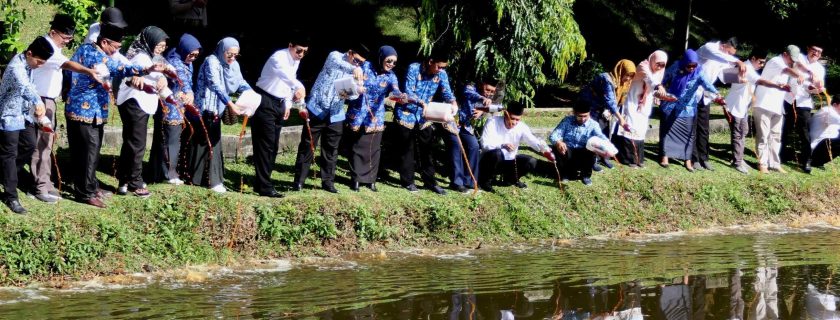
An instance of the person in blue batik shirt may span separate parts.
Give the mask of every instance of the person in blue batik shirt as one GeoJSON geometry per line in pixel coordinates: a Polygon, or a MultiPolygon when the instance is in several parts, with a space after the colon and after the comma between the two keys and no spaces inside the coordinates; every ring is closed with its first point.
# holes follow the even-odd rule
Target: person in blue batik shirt
{"type": "Polygon", "coordinates": [[[224,172],[223,153],[221,138],[221,116],[227,107],[235,114],[239,114],[239,109],[230,98],[231,94],[251,89],[250,85],[243,79],[237,59],[240,51],[239,42],[233,38],[228,37],[219,41],[212,55],[206,57],[200,68],[195,91],[195,97],[196,107],[201,115],[200,119],[193,116],[188,118],[193,128],[201,128],[196,130],[190,143],[191,147],[188,156],[188,166],[187,170],[192,184],[207,186],[212,190],[218,193],[226,192],[223,176],[224,172]]]}
{"type": "MultiPolygon", "coordinates": [[[[338,154],[338,148],[342,135],[344,121],[346,117],[345,110],[347,95],[335,91],[334,80],[351,77],[356,81],[361,81],[363,77],[363,71],[360,65],[366,60],[360,55],[361,49],[351,49],[344,53],[334,51],[330,53],[310,92],[310,98],[305,109],[300,110],[301,117],[308,120],[309,132],[302,130],[295,166],[294,190],[302,190],[309,171],[310,164],[313,160],[314,156],[313,148],[317,148],[320,137],[321,147],[321,160],[320,167],[321,185],[324,190],[333,193],[338,193],[334,186],[335,171],[338,154]]],[[[358,90],[364,91],[363,85],[359,83],[358,90]]]]}
{"type": "MultiPolygon", "coordinates": [[[[108,119],[111,100],[109,80],[101,84],[101,80],[85,74],[73,73],[68,99],[65,109],[65,115],[67,122],[67,136],[75,171],[74,184],[79,201],[101,208],[106,206],[103,201],[110,194],[100,189],[96,177],[96,173],[105,125],[108,119]]],[[[89,68],[100,70],[100,76],[116,77],[128,77],[163,71],[164,65],[154,64],[147,68],[137,65],[127,65],[113,56],[119,49],[125,32],[122,28],[107,24],[102,26],[96,43],[85,44],[79,47],[71,59],[89,68]]]]}
{"type": "MultiPolygon", "coordinates": [[[[446,103],[452,103],[454,109],[458,108],[449,83],[449,79],[445,69],[448,64],[447,60],[438,53],[434,53],[422,63],[413,63],[409,66],[405,82],[405,91],[408,96],[409,103],[397,105],[394,111],[394,120],[399,124],[398,141],[402,141],[400,150],[396,150],[401,156],[401,161],[399,169],[401,185],[412,192],[418,192],[414,182],[415,164],[415,143],[417,148],[421,170],[421,174],[425,187],[438,194],[445,194],[445,190],[438,186],[434,177],[435,173],[433,154],[433,148],[436,138],[432,123],[423,118],[423,110],[435,95],[438,90],[442,90],[442,96],[446,103]]],[[[439,128],[443,126],[435,126],[439,128]]]]}
{"type": "Polygon", "coordinates": [[[575,178],[579,175],[584,185],[592,185],[591,176],[596,159],[594,153],[586,148],[587,141],[592,137],[598,137],[604,140],[609,140],[603,133],[599,124],[590,117],[590,107],[585,104],[575,104],[572,115],[565,117],[550,134],[549,141],[551,145],[561,172],[561,178],[564,182],[575,178]]]}
{"type": "Polygon", "coordinates": [[[457,133],[448,134],[447,145],[453,165],[450,181],[450,188],[462,193],[474,187],[473,177],[479,177],[479,161],[481,150],[472,121],[481,117],[488,111],[496,92],[497,80],[488,78],[481,81],[478,85],[471,84],[465,85],[463,101],[459,107],[458,117],[459,121],[457,133]],[[464,161],[457,138],[460,142],[464,149],[468,162],[464,161]],[[472,177],[465,166],[467,164],[472,171],[472,177]]]}
{"type": "MultiPolygon", "coordinates": [[[[183,104],[193,105],[194,97],[192,81],[193,77],[193,63],[199,54],[202,47],[197,39],[189,34],[183,34],[176,48],[171,49],[166,55],[167,62],[175,68],[179,80],[169,79],[168,84],[179,104],[164,102],[161,108],[154,114],[154,131],[148,168],[148,181],[153,183],[166,181],[170,184],[179,185],[185,183],[179,177],[178,173],[179,153],[181,149],[181,137],[185,124],[183,104]]],[[[197,133],[193,127],[192,134],[197,133]]]]}
{"type": "Polygon", "coordinates": [[[31,77],[33,69],[37,69],[51,57],[54,51],[52,45],[43,37],[37,37],[24,52],[14,56],[7,66],[0,83],[0,164],[2,168],[2,179],[4,190],[0,195],[0,199],[12,211],[19,214],[23,214],[27,212],[19,202],[17,190],[19,177],[29,177],[23,166],[30,162],[35,146],[35,120],[32,115],[34,112],[34,117],[44,117],[46,109],[37,91],[31,77]]]}
{"type": "Polygon", "coordinates": [[[690,173],[695,171],[692,161],[692,155],[695,148],[697,104],[699,97],[695,94],[700,86],[704,88],[709,92],[719,97],[718,92],[714,86],[702,76],[702,67],[698,66],[699,58],[694,50],[688,49],[680,60],[667,69],[662,84],[667,88],[667,92],[676,97],[676,101],[663,101],[660,106],[663,116],[660,125],[660,138],[661,166],[668,167],[670,157],[685,160],[685,167],[690,173]]]}
{"type": "Polygon", "coordinates": [[[349,101],[347,113],[348,138],[352,145],[352,152],[349,158],[350,166],[351,189],[358,192],[360,183],[366,185],[373,191],[377,191],[375,184],[379,170],[381,151],[381,142],[384,129],[385,99],[391,96],[404,98],[399,89],[399,85],[396,75],[392,71],[397,61],[397,52],[393,47],[385,45],[380,48],[376,65],[367,60],[363,65],[364,93],[357,99],[349,101]]]}

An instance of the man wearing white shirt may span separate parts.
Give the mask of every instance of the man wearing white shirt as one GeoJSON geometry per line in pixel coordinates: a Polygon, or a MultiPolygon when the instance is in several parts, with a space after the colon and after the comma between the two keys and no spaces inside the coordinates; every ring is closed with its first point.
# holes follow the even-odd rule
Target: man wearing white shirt
{"type": "MultiPolygon", "coordinates": [[[[708,82],[713,84],[720,76],[722,69],[735,65],[738,66],[742,75],[746,70],[744,63],[734,56],[737,49],[737,39],[733,37],[721,42],[716,41],[707,43],[698,49],[697,53],[700,59],[699,65],[702,75],[708,82]]],[[[713,97],[704,95],[705,91],[702,86],[697,89],[697,96],[703,96],[702,99],[698,99],[696,122],[696,138],[692,158],[695,169],[704,168],[708,170],[713,170],[709,161],[709,148],[708,144],[709,136],[709,121],[711,104],[713,97]]]]}
{"type": "Polygon", "coordinates": [[[826,163],[840,155],[840,95],[833,95],[830,106],[822,107],[813,117],[810,124],[810,140],[811,158],[814,166],[821,167],[826,163]]]}
{"type": "Polygon", "coordinates": [[[756,135],[756,151],[758,158],[760,172],[767,173],[768,169],[784,173],[786,172],[781,166],[780,156],[781,138],[781,133],[784,120],[784,113],[783,106],[785,93],[790,91],[789,77],[792,76],[800,80],[804,77],[793,68],[794,62],[801,57],[799,48],[794,45],[789,45],[782,54],[769,60],[761,74],[761,78],[767,85],[757,86],[755,95],[754,112],[756,135]]]}
{"type": "MultiPolygon", "coordinates": [[[[84,73],[94,78],[98,77],[96,71],[69,60],[61,51],[73,38],[75,30],[75,21],[67,14],[56,14],[51,22],[50,30],[44,37],[53,48],[53,55],[39,68],[32,70],[32,78],[37,92],[41,97],[46,107],[45,116],[51,123],[50,128],[55,129],[56,120],[55,116],[56,104],[55,100],[59,97],[62,90],[63,80],[62,69],[74,72],[84,73]]],[[[54,203],[60,199],[60,195],[51,182],[51,170],[52,166],[51,155],[54,133],[36,129],[35,148],[30,165],[33,177],[33,188],[32,192],[38,200],[49,203],[54,203]]]]}
{"type": "Polygon", "coordinates": [[[527,185],[518,179],[526,175],[536,167],[537,160],[530,156],[518,154],[518,149],[522,140],[535,150],[539,151],[550,160],[554,162],[554,157],[546,143],[533,135],[529,127],[521,119],[525,108],[521,103],[511,102],[501,116],[490,117],[486,122],[481,139],[483,146],[479,164],[479,186],[486,191],[493,192],[492,183],[497,174],[501,170],[507,184],[514,185],[520,188],[527,188],[527,185]]]}
{"type": "Polygon", "coordinates": [[[792,156],[796,153],[798,147],[800,154],[798,160],[804,172],[809,173],[811,170],[809,125],[814,104],[811,94],[820,94],[824,89],[825,76],[826,72],[819,60],[824,49],[815,45],[808,46],[807,56],[802,56],[800,62],[795,66],[807,79],[801,83],[791,82],[791,91],[785,97],[785,111],[786,117],[782,132],[781,161],[788,161],[797,158],[792,156]],[[793,137],[795,130],[798,140],[793,137]]]}
{"type": "Polygon", "coordinates": [[[733,83],[725,99],[726,103],[725,108],[729,115],[728,120],[729,120],[733,159],[732,166],[741,173],[748,173],[749,168],[743,160],[745,138],[749,131],[748,114],[749,107],[753,100],[756,84],[761,78],[757,71],[762,69],[766,61],[766,51],[753,49],[749,59],[746,64],[746,70],[745,74],[738,83],[733,83]]]}
{"type": "Polygon", "coordinates": [[[262,196],[275,197],[283,197],[280,193],[275,190],[270,178],[278,150],[279,137],[283,124],[287,120],[293,103],[300,108],[305,108],[304,100],[306,91],[303,85],[297,78],[296,73],[301,59],[305,56],[309,49],[309,37],[295,31],[287,48],[276,51],[265,63],[255,89],[262,97],[260,105],[254,114],[251,125],[256,179],[253,189],[262,196]]]}

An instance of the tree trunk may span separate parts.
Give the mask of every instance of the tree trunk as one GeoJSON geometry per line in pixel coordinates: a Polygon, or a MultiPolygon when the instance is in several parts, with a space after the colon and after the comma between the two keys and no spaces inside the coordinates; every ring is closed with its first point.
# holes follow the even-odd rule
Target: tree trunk
{"type": "Polygon", "coordinates": [[[674,35],[672,47],[672,51],[680,53],[688,48],[688,44],[690,33],[690,23],[692,12],[692,4],[693,0],[678,0],[677,9],[675,16],[674,35]]]}

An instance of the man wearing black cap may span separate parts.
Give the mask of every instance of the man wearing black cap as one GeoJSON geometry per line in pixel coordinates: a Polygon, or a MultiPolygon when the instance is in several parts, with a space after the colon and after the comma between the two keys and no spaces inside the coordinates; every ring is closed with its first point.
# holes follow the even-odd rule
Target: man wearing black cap
{"type": "Polygon", "coordinates": [[[17,191],[18,180],[20,176],[26,177],[27,173],[23,169],[25,164],[31,161],[34,144],[35,118],[42,117],[45,112],[45,107],[34,86],[30,75],[33,70],[39,68],[49,58],[53,55],[53,46],[43,37],[38,37],[29,46],[24,53],[16,55],[9,63],[0,82],[0,124],[0,173],[2,178],[4,190],[0,195],[0,200],[14,212],[20,214],[27,213],[19,201],[17,191]]]}
{"type": "MultiPolygon", "coordinates": [[[[79,200],[88,204],[102,208],[106,207],[103,200],[109,196],[99,188],[96,171],[103,136],[104,126],[108,119],[110,98],[106,84],[110,85],[107,79],[101,86],[98,79],[85,74],[74,73],[68,101],[64,111],[67,122],[67,132],[75,176],[74,184],[79,200]]],[[[85,44],[79,47],[71,59],[87,67],[96,69],[100,75],[107,77],[113,76],[132,77],[162,71],[165,67],[159,63],[147,68],[135,65],[126,64],[112,56],[119,50],[124,33],[124,29],[105,23],[101,28],[96,44],[85,44]]]]}
{"type": "MultiPolygon", "coordinates": [[[[51,123],[46,125],[53,129],[56,122],[55,115],[56,105],[55,100],[60,94],[62,90],[62,69],[85,74],[96,78],[96,72],[68,59],[61,51],[73,38],[75,30],[75,22],[68,14],[56,14],[52,20],[50,30],[44,37],[53,49],[53,53],[43,66],[32,71],[32,78],[37,92],[42,99],[46,109],[45,117],[51,123]]],[[[32,191],[38,200],[49,203],[54,203],[60,199],[59,193],[50,181],[52,164],[50,157],[54,135],[53,131],[35,130],[35,148],[30,166],[34,178],[32,191]]]]}

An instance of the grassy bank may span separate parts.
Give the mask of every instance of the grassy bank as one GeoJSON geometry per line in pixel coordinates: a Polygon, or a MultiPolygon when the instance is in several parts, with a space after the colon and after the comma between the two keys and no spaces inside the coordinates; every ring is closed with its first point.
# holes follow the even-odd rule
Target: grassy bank
{"type": "MultiPolygon", "coordinates": [[[[188,186],[151,185],[153,196],[146,200],[128,196],[116,196],[108,201],[109,209],[101,210],[65,199],[56,205],[46,205],[25,197],[22,201],[32,212],[24,217],[5,212],[0,213],[0,284],[24,284],[34,280],[86,278],[92,275],[163,269],[197,263],[230,264],[246,259],[306,255],[332,255],[350,251],[448,244],[474,246],[479,243],[501,243],[533,239],[582,237],[587,235],[662,232],[749,223],[795,221],[799,216],[831,214],[840,183],[836,164],[808,175],[801,173],[759,175],[757,171],[745,176],[723,165],[726,135],[715,135],[712,140],[718,171],[690,173],[675,164],[667,169],[656,166],[650,153],[646,168],[635,170],[623,167],[595,174],[593,187],[586,187],[576,180],[558,189],[551,164],[541,161],[538,174],[524,178],[530,188],[498,187],[495,193],[435,195],[426,190],[414,195],[396,186],[396,172],[382,180],[378,194],[365,189],[357,193],[346,188],[346,160],[339,162],[338,196],[316,189],[311,178],[305,191],[288,193],[286,198],[278,200],[256,197],[248,187],[254,174],[251,163],[227,163],[226,181],[232,192],[219,196],[203,188],[188,186]]],[[[289,188],[294,155],[282,154],[273,177],[281,188],[289,188]]],[[[106,186],[116,184],[110,169],[115,150],[105,150],[99,176],[106,186]]],[[[58,154],[65,173],[70,171],[65,151],[58,154]]]]}

